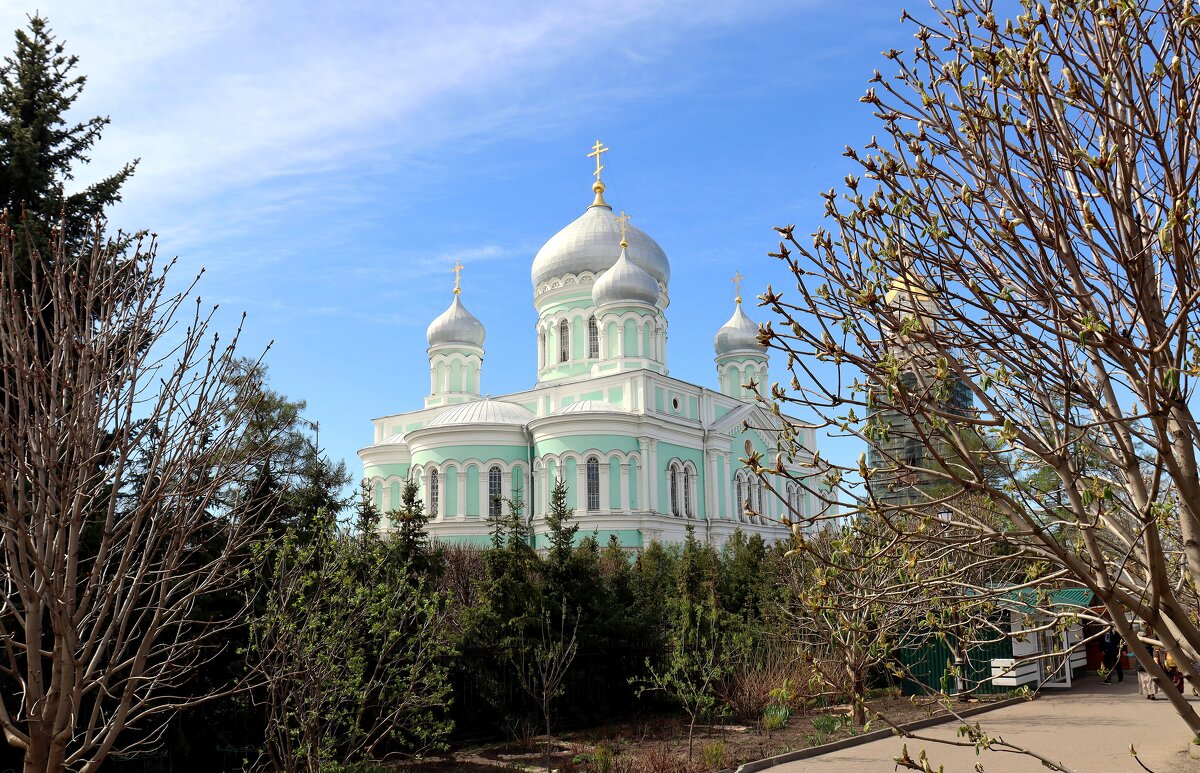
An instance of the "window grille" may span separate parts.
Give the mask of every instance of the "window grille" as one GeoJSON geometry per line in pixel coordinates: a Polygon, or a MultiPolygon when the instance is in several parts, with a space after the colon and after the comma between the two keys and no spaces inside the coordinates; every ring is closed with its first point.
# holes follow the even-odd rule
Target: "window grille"
{"type": "Polygon", "coordinates": [[[671,466],[669,476],[670,498],[671,511],[674,516],[680,516],[678,497],[677,479],[677,471],[674,465],[671,466]]]}
{"type": "Polygon", "coordinates": [[[430,474],[429,502],[430,518],[436,518],[439,513],[439,474],[437,470],[433,470],[430,474]]]}
{"type": "Polygon", "coordinates": [[[489,471],[488,484],[489,515],[492,517],[498,517],[501,513],[502,481],[501,469],[497,466],[493,466],[489,471]]]}
{"type": "Polygon", "coordinates": [[[599,461],[595,456],[588,458],[586,465],[587,511],[598,511],[600,508],[600,484],[599,461]]]}
{"type": "Polygon", "coordinates": [[[693,517],[691,498],[691,479],[690,470],[685,467],[683,471],[683,511],[686,516],[693,517]]]}
{"type": "Polygon", "coordinates": [[[559,362],[567,362],[570,357],[570,341],[569,326],[567,320],[562,320],[559,325],[559,362]]]}
{"type": "Polygon", "coordinates": [[[588,320],[588,358],[599,358],[598,328],[595,316],[590,316],[588,320]]]}

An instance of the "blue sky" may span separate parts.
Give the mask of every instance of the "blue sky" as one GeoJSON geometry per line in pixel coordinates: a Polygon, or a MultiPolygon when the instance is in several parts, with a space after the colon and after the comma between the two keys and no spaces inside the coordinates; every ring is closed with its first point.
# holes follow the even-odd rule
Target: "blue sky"
{"type": "MultiPolygon", "coordinates": [[[[790,284],[779,263],[765,255],[778,244],[771,226],[794,222],[804,234],[821,225],[820,191],[837,185],[851,167],[841,155],[844,144],[862,146],[877,129],[868,109],[857,102],[874,68],[888,71],[880,51],[910,42],[896,1],[680,2],[654,0],[564,3],[230,2],[223,0],[41,0],[38,5],[0,4],[0,29],[13,30],[35,9],[46,16],[90,79],[78,111],[111,116],[112,123],[78,182],[108,173],[135,156],[142,160],[111,220],[114,226],[157,231],[163,256],[179,255],[179,276],[207,269],[199,291],[206,302],[219,303],[226,330],[246,311],[245,354],[253,355],[273,340],[268,359],[273,389],[309,402],[305,417],[320,424],[321,445],[359,474],[356,450],[372,441],[370,418],[420,407],[428,387],[424,327],[450,303],[454,261],[463,261],[464,304],[487,326],[484,393],[501,394],[532,386],[537,370],[529,266],[539,246],[591,203],[591,162],[585,155],[597,137],[612,149],[605,157],[606,199],[662,244],[671,260],[668,361],[672,376],[715,387],[712,336],[732,312],[732,274],[745,274],[747,295],[790,284]]],[[[822,453],[853,460],[861,449],[835,440],[822,453]]],[[[749,308],[752,319],[765,321],[765,310],[749,308]]]]}

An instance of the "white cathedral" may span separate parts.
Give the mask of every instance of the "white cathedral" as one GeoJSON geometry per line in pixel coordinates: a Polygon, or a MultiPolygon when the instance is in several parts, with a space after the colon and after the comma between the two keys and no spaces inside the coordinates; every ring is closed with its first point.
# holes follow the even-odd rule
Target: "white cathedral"
{"type": "MultiPolygon", "coordinates": [[[[490,540],[488,517],[518,501],[538,547],[544,546],[544,518],[555,481],[564,480],[581,535],[595,534],[603,546],[613,534],[627,548],[682,541],[690,524],[699,538],[720,546],[737,528],[774,542],[790,533],[781,520],[815,516],[816,499],[782,476],[765,485],[742,464],[750,446],[772,461],[778,449],[779,420],[757,403],[751,385],[768,388],[768,354],[757,338],[758,326],[744,314],[739,292],[731,318],[715,333],[718,391],[669,377],[666,354],[670,267],[666,253],[650,236],[614,214],[603,195],[601,155],[606,149],[598,141],[589,157],[596,158],[594,200],[584,213],[548,240],[533,259],[531,277],[537,318],[537,383],[527,391],[483,397],[481,383],[485,328],[463,305],[457,272],[451,305],[427,329],[430,388],[422,409],[374,418],[374,444],[358,451],[375,503],[384,513],[398,505],[403,481],[416,479],[430,519],[427,531],[437,540],[482,545],[490,540]]],[[[800,477],[815,447],[812,430],[799,430],[804,453],[787,467],[800,477]]]]}

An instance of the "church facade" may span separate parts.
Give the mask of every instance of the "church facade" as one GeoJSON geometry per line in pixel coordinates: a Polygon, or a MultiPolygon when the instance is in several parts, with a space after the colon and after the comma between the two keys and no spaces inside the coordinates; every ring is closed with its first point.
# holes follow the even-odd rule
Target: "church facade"
{"type": "MultiPolygon", "coordinates": [[[[551,488],[562,479],[581,534],[596,534],[603,545],[613,535],[627,548],[682,541],[690,524],[700,538],[720,545],[737,529],[774,541],[790,533],[785,521],[815,516],[816,500],[785,476],[762,481],[741,462],[751,448],[773,462],[779,449],[779,420],[755,401],[754,389],[768,388],[768,356],[737,296],[731,318],[717,330],[714,341],[717,390],[671,378],[667,366],[667,312],[671,266],[665,252],[651,237],[615,214],[604,198],[600,156],[606,149],[596,142],[594,200],[580,216],[549,239],[533,259],[531,278],[537,321],[532,343],[537,349],[537,382],[530,390],[486,397],[482,390],[485,332],[483,324],[464,307],[457,276],[450,306],[427,329],[430,388],[421,409],[374,418],[374,443],[358,452],[376,505],[385,512],[398,505],[402,483],[411,478],[419,483],[433,539],[483,545],[490,539],[488,517],[517,502],[540,547],[551,488]]],[[[787,468],[800,476],[815,447],[811,430],[799,430],[802,449],[787,468]]]]}

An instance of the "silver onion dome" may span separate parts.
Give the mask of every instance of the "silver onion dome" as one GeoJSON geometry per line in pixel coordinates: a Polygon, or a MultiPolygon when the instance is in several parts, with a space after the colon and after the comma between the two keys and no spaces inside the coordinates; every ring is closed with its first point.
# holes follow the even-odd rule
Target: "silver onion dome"
{"type": "Polygon", "coordinates": [[[755,350],[761,352],[766,350],[758,341],[758,325],[747,317],[739,300],[731,317],[719,330],[714,339],[714,349],[718,356],[736,351],[755,350]]]}
{"type": "Polygon", "coordinates": [[[650,274],[628,258],[627,249],[623,247],[617,261],[601,275],[594,285],[592,293],[593,304],[598,307],[613,303],[630,302],[655,305],[658,298],[658,284],[650,274]]]}
{"type": "MultiPolygon", "coordinates": [[[[597,275],[613,266],[620,251],[621,229],[607,204],[595,204],[587,209],[581,216],[550,238],[538,252],[533,262],[531,276],[535,288],[552,278],[589,272],[597,275]]],[[[627,228],[628,257],[654,279],[666,285],[670,277],[670,265],[666,254],[653,238],[630,224],[627,228]]]]}
{"type": "Polygon", "coordinates": [[[431,322],[427,329],[427,340],[430,347],[441,345],[460,344],[483,348],[485,337],[485,331],[482,323],[463,306],[457,293],[449,308],[431,322]]]}

